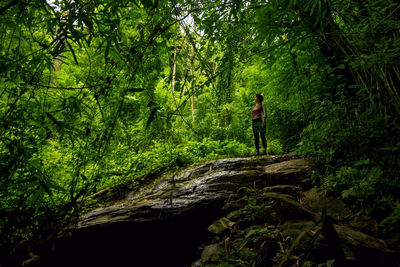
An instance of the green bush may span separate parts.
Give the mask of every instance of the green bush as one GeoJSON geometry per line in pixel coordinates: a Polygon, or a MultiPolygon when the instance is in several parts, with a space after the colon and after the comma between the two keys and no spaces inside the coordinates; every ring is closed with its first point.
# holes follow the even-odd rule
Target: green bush
{"type": "MultiPolygon", "coordinates": [[[[200,142],[194,141],[190,141],[185,144],[181,144],[175,145],[171,142],[165,141],[153,141],[153,145],[145,151],[137,153],[132,151],[127,147],[122,146],[115,149],[114,154],[119,156],[108,159],[105,164],[104,171],[101,175],[100,183],[97,189],[100,189],[133,177],[156,170],[161,170],[166,171],[181,168],[199,162],[229,157],[243,157],[253,155],[253,147],[249,147],[245,144],[239,142],[235,140],[212,140],[205,138],[200,142]],[[120,159],[117,163],[116,158],[120,159]]],[[[282,153],[282,147],[278,140],[272,140],[268,142],[268,152],[274,154],[278,154],[282,153]]]]}
{"type": "Polygon", "coordinates": [[[384,219],[380,222],[380,227],[382,227],[384,232],[387,234],[399,231],[400,229],[400,203],[397,202],[396,205],[391,210],[390,214],[384,219]]]}

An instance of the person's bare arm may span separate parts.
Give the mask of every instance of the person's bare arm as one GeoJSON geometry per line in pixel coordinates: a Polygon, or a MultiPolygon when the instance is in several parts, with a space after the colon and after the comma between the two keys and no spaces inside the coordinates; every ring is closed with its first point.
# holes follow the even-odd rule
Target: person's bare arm
{"type": "Polygon", "coordinates": [[[262,104],[262,112],[263,110],[261,118],[262,120],[262,125],[264,128],[266,116],[266,108],[265,104],[262,104]]]}

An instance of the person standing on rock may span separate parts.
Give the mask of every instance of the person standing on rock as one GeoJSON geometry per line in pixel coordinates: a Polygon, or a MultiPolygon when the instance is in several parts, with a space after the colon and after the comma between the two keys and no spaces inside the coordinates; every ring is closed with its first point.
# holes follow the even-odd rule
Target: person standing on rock
{"type": "Polygon", "coordinates": [[[254,98],[255,103],[257,103],[253,106],[252,113],[252,129],[253,129],[256,151],[255,156],[260,155],[259,149],[259,136],[260,134],[263,146],[263,151],[261,155],[265,155],[266,153],[267,145],[266,136],[265,138],[266,130],[266,125],[265,121],[266,117],[266,106],[263,102],[262,104],[263,98],[264,97],[260,94],[256,94],[254,98]]]}

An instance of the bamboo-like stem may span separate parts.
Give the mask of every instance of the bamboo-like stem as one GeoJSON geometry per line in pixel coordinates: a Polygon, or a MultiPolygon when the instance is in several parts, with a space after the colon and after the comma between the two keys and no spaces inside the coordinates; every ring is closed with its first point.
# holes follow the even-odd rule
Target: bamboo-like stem
{"type": "Polygon", "coordinates": [[[176,59],[177,47],[175,47],[173,61],[173,65],[172,80],[172,94],[174,94],[175,88],[175,83],[176,67],[176,59]]]}
{"type": "MultiPolygon", "coordinates": [[[[193,74],[194,56],[194,48],[192,43],[191,50],[191,62],[190,69],[191,83],[190,81],[191,87],[191,91],[193,88],[193,74]]],[[[192,117],[194,117],[195,103],[194,94],[191,94],[190,101],[191,99],[191,107],[192,117]]]]}

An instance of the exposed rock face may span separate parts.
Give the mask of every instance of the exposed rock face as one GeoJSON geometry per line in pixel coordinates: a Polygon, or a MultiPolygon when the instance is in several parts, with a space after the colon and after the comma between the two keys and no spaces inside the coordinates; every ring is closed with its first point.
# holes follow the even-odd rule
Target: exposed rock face
{"type": "Polygon", "coordinates": [[[92,211],[82,217],[77,224],[77,229],[121,222],[135,222],[158,221],[187,212],[214,206],[220,207],[224,200],[240,188],[246,186],[255,186],[280,183],[295,184],[307,173],[308,167],[307,161],[303,159],[295,159],[290,155],[253,158],[238,158],[218,160],[199,165],[172,176],[163,177],[158,185],[138,192],[129,192],[121,203],[92,211]],[[290,180],[289,176],[297,178],[290,180]]]}
{"type": "Polygon", "coordinates": [[[387,248],[385,241],[374,237],[374,227],[364,227],[370,219],[356,220],[346,225],[345,219],[348,212],[345,203],[335,197],[327,197],[316,187],[311,189],[304,181],[307,176],[310,165],[308,161],[295,155],[281,155],[217,160],[194,166],[174,175],[159,176],[154,173],[154,183],[136,190],[128,182],[97,193],[92,197],[107,203],[104,207],[93,210],[81,217],[70,229],[66,230],[56,239],[29,248],[29,258],[25,259],[25,266],[190,266],[215,266],[224,262],[226,251],[236,251],[238,260],[245,258],[257,266],[270,266],[274,265],[289,266],[297,264],[300,255],[308,254],[311,261],[328,263],[334,259],[336,264],[346,263],[350,266],[363,266],[372,263],[376,266],[389,266],[397,260],[395,251],[387,248]],[[366,234],[364,229],[368,229],[370,235],[366,234]]]}
{"type": "Polygon", "coordinates": [[[184,266],[191,262],[196,256],[198,246],[210,235],[206,228],[218,218],[226,215],[227,211],[221,209],[231,194],[235,192],[242,187],[251,186],[255,187],[278,184],[298,184],[300,180],[306,176],[309,166],[308,162],[293,155],[282,155],[280,156],[265,156],[253,158],[235,158],[212,161],[197,165],[172,176],[166,176],[158,179],[158,184],[144,188],[139,191],[129,191],[119,194],[117,201],[112,205],[94,210],[81,217],[75,226],[64,233],[53,245],[53,252],[39,251],[33,251],[37,254],[42,255],[40,260],[28,266],[184,266]]]}
{"type": "MultiPolygon", "coordinates": [[[[301,187],[293,185],[277,185],[256,189],[242,189],[236,194],[231,197],[225,206],[234,208],[227,216],[220,218],[210,225],[208,229],[214,235],[209,240],[210,245],[204,247],[201,257],[190,266],[215,266],[234,263],[240,261],[245,261],[247,266],[300,266],[304,264],[308,266],[339,266],[398,266],[399,261],[398,250],[372,233],[372,235],[365,233],[365,225],[358,220],[348,220],[351,209],[339,199],[332,196],[327,197],[316,187],[305,193],[301,187]],[[357,229],[358,225],[363,227],[357,229]]],[[[278,169],[282,166],[288,165],[292,169],[291,160],[265,167],[265,169],[278,169]]],[[[362,221],[371,221],[367,216],[361,216],[362,221]]]]}

